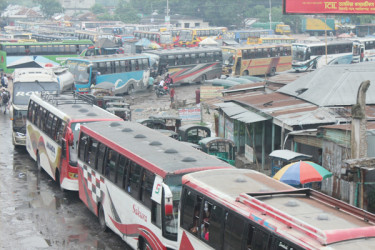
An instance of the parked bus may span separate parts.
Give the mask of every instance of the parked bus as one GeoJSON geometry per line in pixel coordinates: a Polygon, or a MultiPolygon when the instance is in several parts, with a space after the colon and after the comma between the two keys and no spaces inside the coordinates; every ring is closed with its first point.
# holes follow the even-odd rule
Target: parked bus
{"type": "Polygon", "coordinates": [[[181,178],[186,173],[210,169],[225,168],[232,168],[232,166],[212,156],[206,154],[165,135],[138,123],[124,122],[102,122],[87,124],[81,127],[81,132],[79,140],[78,161],[79,197],[94,214],[98,217],[100,226],[104,230],[108,227],[122,238],[129,245],[135,249],[176,249],[177,241],[178,211],[181,187],[181,178]]]}
{"type": "Polygon", "coordinates": [[[327,44],[325,42],[309,43],[292,43],[293,58],[292,67],[297,71],[305,71],[308,69],[321,67],[325,65],[330,61],[337,57],[352,54],[353,46],[353,40],[339,40],[335,41],[328,41],[327,44]],[[327,54],[326,51],[326,46],[327,48],[327,54]]]}
{"type": "Polygon", "coordinates": [[[297,189],[267,176],[257,171],[241,169],[221,169],[204,171],[188,174],[182,177],[182,189],[181,193],[179,229],[178,233],[180,249],[247,249],[293,250],[312,249],[373,249],[375,242],[375,215],[319,192],[311,189],[297,189]]]}
{"type": "Polygon", "coordinates": [[[98,41],[102,38],[106,38],[110,40],[114,40],[114,35],[110,33],[100,33],[96,31],[86,30],[76,30],[75,32],[75,36],[79,39],[90,40],[94,43],[98,41]]]}
{"type": "Polygon", "coordinates": [[[146,89],[149,85],[150,68],[149,57],[141,54],[114,54],[116,55],[104,56],[92,56],[67,59],[66,65],[74,76],[75,86],[77,92],[82,93],[86,93],[90,91],[90,86],[94,85],[96,89],[105,89],[113,91],[114,94],[130,94],[134,91],[144,89],[146,89]]]}
{"type": "Polygon", "coordinates": [[[260,37],[274,34],[273,30],[265,29],[255,29],[253,30],[233,30],[225,32],[223,36],[223,39],[228,40],[233,40],[240,44],[255,44],[260,43],[259,40],[260,37]]]}
{"type": "Polygon", "coordinates": [[[99,27],[104,26],[120,26],[124,25],[124,23],[120,21],[82,21],[80,26],[81,30],[96,31],[97,31],[99,27]]]}
{"type": "Polygon", "coordinates": [[[219,78],[221,74],[222,62],[222,53],[220,48],[212,47],[201,47],[197,48],[187,48],[164,50],[158,50],[148,51],[147,54],[155,55],[157,63],[156,75],[163,75],[170,74],[174,84],[191,83],[202,83],[206,80],[210,79],[219,78]]]}
{"type": "Polygon", "coordinates": [[[42,92],[53,94],[59,93],[60,89],[59,83],[55,74],[50,69],[38,68],[23,68],[15,70],[12,76],[13,80],[12,89],[11,91],[12,95],[10,109],[10,118],[12,122],[12,141],[14,146],[26,146],[26,122],[27,110],[30,96],[34,93],[39,94],[42,92]]]}
{"type": "Polygon", "coordinates": [[[353,42],[353,63],[356,63],[364,61],[374,61],[375,59],[375,37],[367,37],[365,38],[356,38],[353,42]]]}
{"type": "Polygon", "coordinates": [[[269,44],[265,45],[232,46],[224,46],[222,47],[224,63],[223,64],[223,75],[231,76],[262,75],[273,75],[277,72],[285,71],[291,69],[292,58],[291,45],[285,44],[269,44]]]}
{"type": "Polygon", "coordinates": [[[39,170],[42,168],[61,186],[59,188],[74,191],[78,191],[77,146],[80,126],[87,123],[99,121],[120,121],[122,119],[95,105],[93,105],[82,99],[84,97],[78,96],[49,95],[42,93],[40,96],[33,94],[30,98],[28,106],[26,126],[26,148],[31,158],[37,162],[37,166],[39,170]]]}
{"type": "Polygon", "coordinates": [[[186,47],[197,47],[201,41],[209,37],[215,39],[220,39],[224,36],[222,35],[227,31],[227,27],[209,27],[205,28],[192,28],[182,29],[180,32],[179,42],[179,46],[186,47]]]}
{"type": "Polygon", "coordinates": [[[10,73],[14,71],[14,68],[25,67],[35,67],[35,65],[44,66],[47,64],[59,65],[68,58],[75,57],[79,55],[82,51],[93,44],[90,40],[67,40],[66,41],[52,42],[47,42],[9,43],[11,42],[0,43],[0,70],[6,73],[10,73]]]}
{"type": "Polygon", "coordinates": [[[133,32],[134,36],[139,39],[145,38],[149,40],[158,44],[161,48],[165,49],[169,49],[174,47],[172,36],[173,35],[169,32],[149,31],[145,31],[137,30],[133,32]]]}

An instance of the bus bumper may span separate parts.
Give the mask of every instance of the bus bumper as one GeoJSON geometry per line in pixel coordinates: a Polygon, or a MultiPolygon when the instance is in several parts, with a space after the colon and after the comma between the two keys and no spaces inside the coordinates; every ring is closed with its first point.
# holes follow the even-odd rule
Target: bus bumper
{"type": "Polygon", "coordinates": [[[26,135],[22,133],[18,132],[13,132],[12,136],[13,140],[13,145],[16,146],[26,146],[26,135]]]}
{"type": "Polygon", "coordinates": [[[66,178],[64,178],[61,184],[61,187],[64,189],[72,191],[78,191],[79,189],[78,183],[78,179],[74,179],[74,180],[66,178]]]}

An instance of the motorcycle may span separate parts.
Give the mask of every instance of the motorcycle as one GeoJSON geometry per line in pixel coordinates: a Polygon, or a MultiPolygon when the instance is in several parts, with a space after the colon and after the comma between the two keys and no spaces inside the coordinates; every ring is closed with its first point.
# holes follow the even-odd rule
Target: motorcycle
{"type": "Polygon", "coordinates": [[[157,87],[156,85],[155,92],[157,97],[159,98],[161,96],[165,95],[169,95],[169,88],[167,86],[163,87],[162,87],[158,85],[157,87]]]}

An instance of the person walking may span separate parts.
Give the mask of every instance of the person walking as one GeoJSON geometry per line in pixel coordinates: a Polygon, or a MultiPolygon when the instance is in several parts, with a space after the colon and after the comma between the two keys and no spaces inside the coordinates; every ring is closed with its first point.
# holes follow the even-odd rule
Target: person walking
{"type": "Polygon", "coordinates": [[[6,75],[6,74],[1,73],[1,83],[2,87],[7,88],[8,86],[8,79],[6,75]]]}
{"type": "Polygon", "coordinates": [[[170,92],[170,98],[171,102],[170,107],[173,108],[175,99],[175,91],[174,87],[171,87],[170,92]]]}
{"type": "Polygon", "coordinates": [[[10,95],[8,91],[3,87],[2,86],[0,95],[1,101],[0,103],[1,107],[1,112],[6,113],[7,106],[10,98],[10,95]]]}

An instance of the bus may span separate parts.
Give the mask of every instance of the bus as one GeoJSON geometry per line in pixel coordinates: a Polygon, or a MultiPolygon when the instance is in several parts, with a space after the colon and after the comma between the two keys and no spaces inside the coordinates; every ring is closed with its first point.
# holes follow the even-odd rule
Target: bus
{"type": "Polygon", "coordinates": [[[234,249],[239,250],[256,249],[285,250],[320,249],[373,249],[375,244],[375,215],[319,192],[311,189],[298,189],[271,178],[257,171],[242,169],[217,169],[187,174],[182,177],[182,187],[180,205],[180,215],[178,236],[180,249],[234,249]]]}
{"type": "Polygon", "coordinates": [[[240,44],[255,44],[260,43],[259,40],[260,37],[274,34],[273,30],[265,29],[255,29],[253,30],[233,30],[225,32],[223,36],[223,39],[228,40],[233,40],[240,44]]]}
{"type": "Polygon", "coordinates": [[[166,31],[162,32],[156,31],[145,31],[137,30],[133,32],[134,36],[139,39],[145,38],[151,41],[152,42],[157,43],[161,48],[166,49],[170,49],[174,47],[172,36],[172,34],[171,33],[166,31]]]}
{"type": "Polygon", "coordinates": [[[261,45],[233,46],[224,46],[222,47],[224,63],[223,64],[223,75],[229,76],[266,75],[275,75],[275,73],[290,70],[292,63],[292,52],[290,44],[259,44],[261,45]]]}
{"type": "Polygon", "coordinates": [[[197,47],[201,41],[209,37],[215,39],[220,39],[224,36],[222,35],[227,31],[227,27],[208,27],[206,28],[189,28],[183,29],[180,31],[179,42],[178,41],[179,46],[184,47],[197,47]]]}
{"type": "Polygon", "coordinates": [[[313,69],[321,67],[325,65],[330,61],[338,57],[348,55],[353,53],[353,40],[338,40],[336,41],[327,41],[327,45],[325,42],[301,43],[293,43],[292,45],[293,57],[292,68],[297,71],[305,71],[309,69],[314,68],[313,69]],[[326,51],[326,46],[327,48],[327,54],[326,51]]]}
{"type": "Polygon", "coordinates": [[[14,68],[25,67],[45,66],[47,64],[51,64],[55,66],[59,65],[68,58],[76,57],[85,49],[94,44],[89,40],[65,40],[67,41],[51,42],[31,42],[23,43],[19,42],[13,43],[10,42],[0,43],[0,71],[7,73],[13,73],[14,68]]]}
{"type": "Polygon", "coordinates": [[[55,74],[50,69],[38,68],[21,68],[15,70],[12,76],[13,80],[11,93],[12,95],[10,109],[10,118],[12,122],[12,141],[14,146],[26,146],[26,122],[27,110],[30,96],[34,93],[39,94],[42,92],[52,94],[58,94],[60,90],[59,83],[55,74]]]}
{"type": "Polygon", "coordinates": [[[356,38],[353,42],[353,63],[356,63],[364,61],[374,61],[375,59],[375,37],[367,37],[365,38],[356,38]]]}
{"type": "Polygon", "coordinates": [[[89,93],[91,85],[95,86],[95,89],[106,89],[111,91],[115,94],[132,94],[134,91],[148,88],[150,72],[150,64],[148,56],[140,54],[113,54],[115,55],[99,56],[90,56],[75,58],[71,58],[66,61],[66,65],[74,76],[75,88],[77,93],[89,93]]]}
{"type": "Polygon", "coordinates": [[[147,51],[147,54],[156,56],[157,66],[156,73],[154,74],[163,76],[169,74],[173,80],[173,84],[194,83],[202,83],[207,80],[221,77],[222,59],[222,53],[219,47],[197,47],[195,48],[179,48],[167,50],[157,50],[147,51]]]}
{"type": "Polygon", "coordinates": [[[83,99],[86,96],[58,95],[53,95],[42,93],[39,95],[31,95],[28,105],[26,125],[26,148],[31,158],[36,161],[38,170],[44,169],[46,173],[52,177],[59,185],[62,190],[78,191],[77,146],[79,133],[81,125],[98,121],[119,121],[123,119],[97,106],[90,103],[83,99]]]}
{"type": "Polygon", "coordinates": [[[211,169],[234,167],[214,157],[204,153],[165,135],[138,123],[123,121],[121,122],[101,122],[82,125],[78,146],[78,165],[79,197],[98,218],[99,224],[102,230],[110,229],[117,234],[129,245],[134,249],[176,249],[177,243],[178,211],[181,187],[181,178],[186,173],[211,169]]]}
{"type": "Polygon", "coordinates": [[[267,36],[263,36],[259,38],[259,43],[264,44],[291,44],[296,42],[296,39],[292,37],[285,35],[271,35],[267,36]]]}
{"type": "Polygon", "coordinates": [[[86,40],[90,40],[94,43],[98,41],[102,38],[106,38],[110,40],[114,40],[114,35],[110,33],[100,33],[96,31],[86,30],[77,30],[75,31],[75,35],[78,39],[82,40],[82,39],[86,40]]]}
{"type": "Polygon", "coordinates": [[[82,21],[80,25],[81,30],[96,31],[97,31],[99,27],[104,26],[120,26],[124,25],[124,23],[120,21],[82,21]]]}

